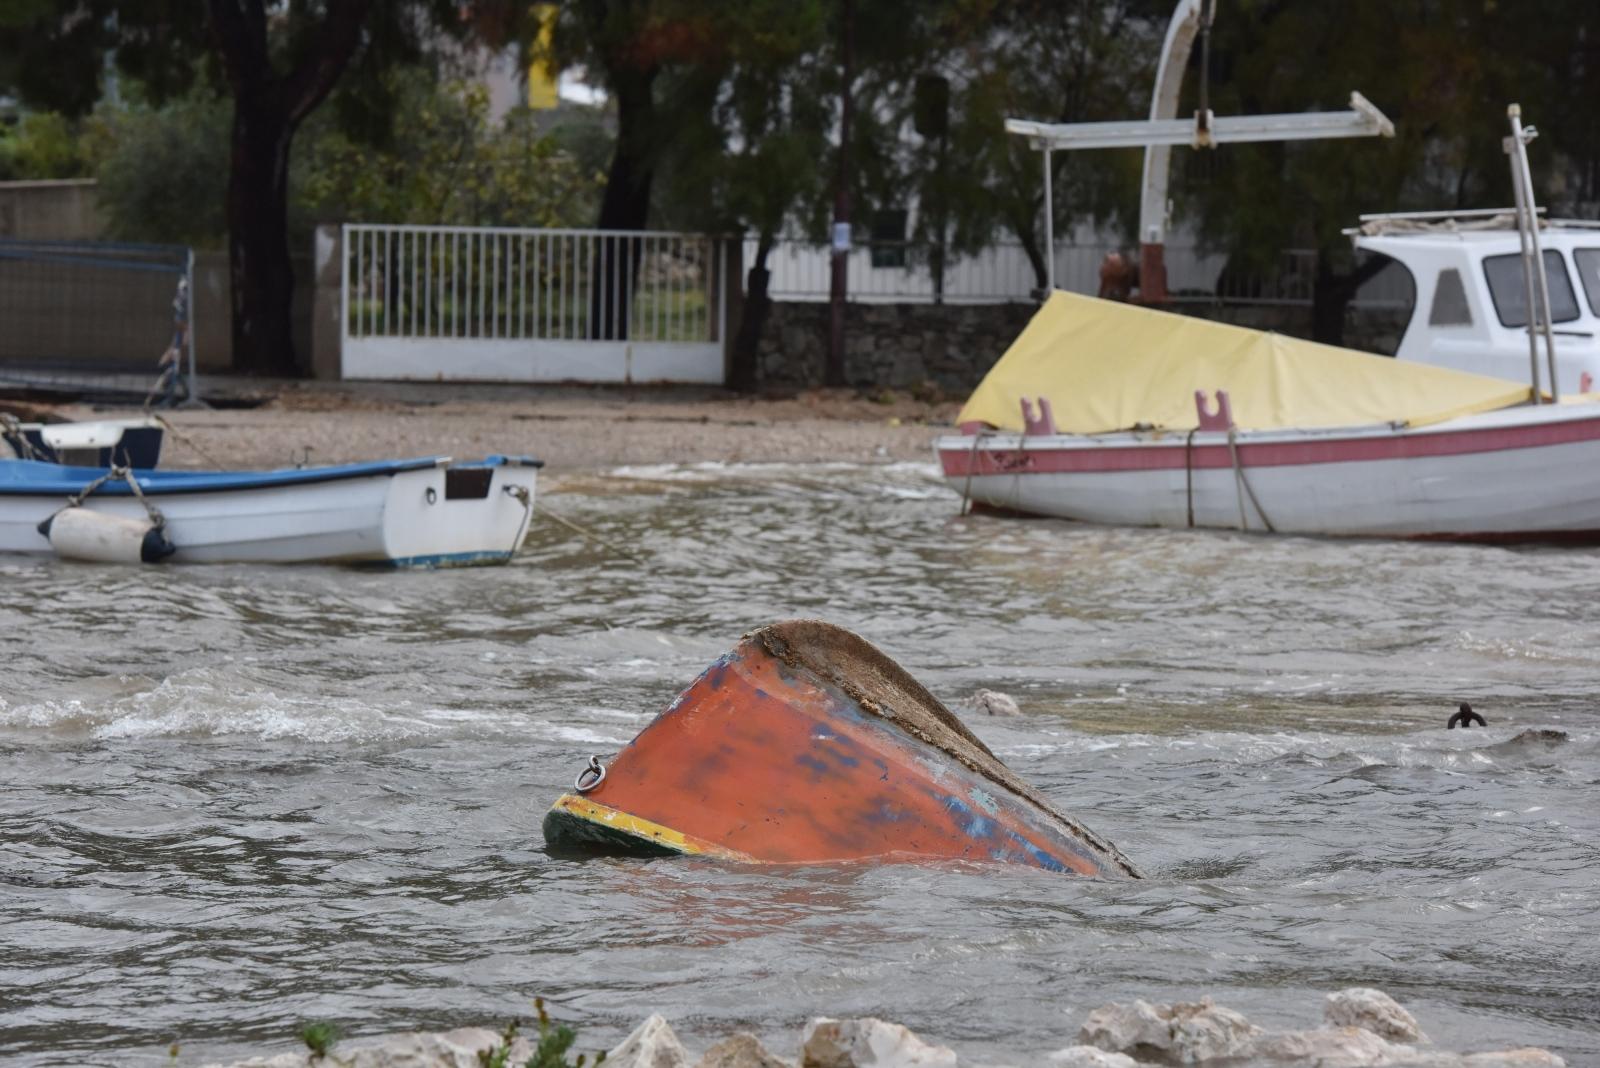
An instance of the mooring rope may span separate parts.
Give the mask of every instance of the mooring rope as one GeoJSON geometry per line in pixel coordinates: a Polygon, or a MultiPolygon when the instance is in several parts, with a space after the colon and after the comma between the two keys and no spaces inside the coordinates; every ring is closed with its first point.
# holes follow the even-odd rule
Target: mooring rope
{"type": "Polygon", "coordinates": [[[1193,439],[1199,428],[1198,426],[1188,431],[1185,448],[1186,488],[1187,516],[1187,526],[1192,529],[1195,525],[1194,512],[1193,467],[1193,439]]]}
{"type": "Polygon", "coordinates": [[[151,412],[150,416],[156,420],[161,426],[177,440],[197,453],[208,463],[219,470],[224,466],[191,438],[179,431],[174,425],[161,415],[151,412]]]}
{"type": "Polygon", "coordinates": [[[12,444],[20,460],[43,461],[43,456],[39,454],[22,430],[19,420],[9,413],[0,412],[0,431],[12,444]]]}
{"type": "Polygon", "coordinates": [[[1247,493],[1250,500],[1268,532],[1275,532],[1275,528],[1261,506],[1253,490],[1246,479],[1238,454],[1236,443],[1236,428],[1230,426],[1227,433],[1227,439],[1230,456],[1236,480],[1236,490],[1240,519],[1240,530],[1249,530],[1244,505],[1244,497],[1247,493]]]}
{"type": "Polygon", "coordinates": [[[541,504],[539,514],[547,517],[566,527],[580,535],[593,541],[608,550],[636,562],[642,562],[641,557],[634,553],[610,542],[591,531],[572,521],[561,516],[550,509],[549,504],[541,504]]]}
{"type": "Polygon", "coordinates": [[[979,431],[974,434],[972,447],[969,453],[969,461],[963,488],[960,515],[964,516],[968,514],[970,506],[970,488],[976,464],[976,457],[980,441],[985,435],[984,431],[979,431]]]}
{"type": "Polygon", "coordinates": [[[146,498],[129,468],[124,466],[113,466],[103,475],[91,481],[78,494],[69,496],[67,505],[62,509],[80,507],[87,498],[109,481],[120,478],[126,482],[132,493],[146,511],[155,528],[164,532],[165,528],[165,518],[160,509],[146,498]]]}
{"type": "Polygon", "coordinates": [[[514,556],[522,544],[531,523],[532,509],[531,494],[526,487],[514,484],[508,484],[503,487],[504,492],[520,502],[524,510],[524,514],[508,552],[508,556],[514,556]]]}

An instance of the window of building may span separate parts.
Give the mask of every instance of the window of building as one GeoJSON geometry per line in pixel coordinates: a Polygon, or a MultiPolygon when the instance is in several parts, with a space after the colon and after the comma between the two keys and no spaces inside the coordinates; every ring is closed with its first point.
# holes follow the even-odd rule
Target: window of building
{"type": "Polygon", "coordinates": [[[1462,278],[1457,269],[1449,268],[1440,271],[1430,311],[1429,326],[1472,326],[1472,318],[1462,278]]]}
{"type": "MultiPolygon", "coordinates": [[[[1506,254],[1484,258],[1483,267],[1497,315],[1502,325],[1509,327],[1525,327],[1529,320],[1521,254],[1506,254]]],[[[1543,256],[1549,293],[1552,323],[1560,323],[1578,318],[1579,310],[1573,289],[1560,252],[1545,249],[1543,256]]]]}
{"type": "Polygon", "coordinates": [[[873,211],[870,234],[870,261],[873,268],[904,268],[907,261],[907,212],[902,209],[882,209],[873,211]]]}

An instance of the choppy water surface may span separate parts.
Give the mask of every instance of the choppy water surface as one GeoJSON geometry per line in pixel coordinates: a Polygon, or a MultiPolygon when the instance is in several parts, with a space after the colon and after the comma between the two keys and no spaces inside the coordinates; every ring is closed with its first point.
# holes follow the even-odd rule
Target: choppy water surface
{"type": "Polygon", "coordinates": [[[1579,1064],[1600,1060],[1600,554],[1119,530],[956,516],[956,501],[920,464],[877,468],[659,468],[568,480],[548,503],[640,555],[637,563],[604,554],[543,522],[515,567],[465,572],[382,574],[323,568],[104,568],[0,557],[0,1056],[21,1063],[160,1063],[176,1039],[184,1062],[290,1044],[300,1020],[333,1018],[350,1035],[525,1016],[536,993],[580,1027],[580,1049],[607,1046],[651,1010],[664,1011],[694,1046],[744,1026],[790,1051],[806,1016],[880,1014],[983,1058],[1025,1061],[1068,1042],[1088,1009],[1110,1000],[1213,997],[1272,1027],[1314,1024],[1327,990],[1373,984],[1399,997],[1446,1048],[1544,1044],[1579,1064]],[[757,871],[692,861],[554,860],[543,855],[539,819],[590,753],[615,750],[746,629],[790,616],[819,616],[862,632],[954,705],[981,686],[1012,692],[1027,716],[973,724],[994,750],[1062,806],[1112,838],[1152,876],[1144,883],[1095,883],[1024,871],[902,866],[757,871]],[[1445,732],[1444,719],[1463,697],[1487,714],[1489,730],[1445,732]],[[1511,743],[1528,726],[1567,731],[1565,745],[1511,743]]]}

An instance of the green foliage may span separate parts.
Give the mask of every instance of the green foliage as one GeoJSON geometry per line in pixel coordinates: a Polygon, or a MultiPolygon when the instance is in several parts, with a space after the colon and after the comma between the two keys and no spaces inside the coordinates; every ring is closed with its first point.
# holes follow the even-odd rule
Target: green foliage
{"type": "MultiPolygon", "coordinates": [[[[576,1039],[576,1033],[566,1025],[553,1025],[542,998],[535,998],[535,1005],[538,1016],[539,1038],[532,1057],[525,1063],[524,1068],[583,1068],[587,1061],[586,1055],[579,1054],[575,1062],[568,1062],[566,1055],[576,1039]]],[[[604,1051],[596,1054],[595,1065],[603,1063],[607,1057],[604,1051]]]]}
{"type": "MultiPolygon", "coordinates": [[[[1219,13],[1212,39],[1211,106],[1218,114],[1344,109],[1352,89],[1361,91],[1395,121],[1396,138],[1231,146],[1173,153],[1174,195],[1214,244],[1246,262],[1259,265],[1285,246],[1316,247],[1331,256],[1347,256],[1348,242],[1340,232],[1363,212],[1497,206],[1510,203],[1509,171],[1499,143],[1508,132],[1504,106],[1520,101],[1525,119],[1547,133],[1532,149],[1534,177],[1543,201],[1568,207],[1600,196],[1600,130],[1590,98],[1600,87],[1600,71],[1587,56],[1600,29],[1600,7],[1585,0],[1550,0],[1535,17],[1525,6],[1472,0],[1399,0],[1389,4],[1285,5],[1267,0],[1243,0],[1219,13]]],[[[1180,113],[1193,106],[1194,79],[1180,113]]]]}
{"type": "Polygon", "coordinates": [[[127,108],[100,107],[87,125],[87,152],[97,160],[98,200],[111,236],[125,240],[163,242],[218,248],[227,234],[226,210],[231,114],[227,100],[198,89],[159,107],[141,103],[127,108]]]}
{"type": "MultiPolygon", "coordinates": [[[[1101,121],[1135,118],[1146,112],[1168,10],[1139,0],[951,0],[937,38],[949,42],[941,58],[951,80],[951,117],[947,142],[916,136],[907,173],[923,210],[916,216],[915,239],[932,244],[941,215],[952,254],[975,253],[1006,232],[1020,240],[1033,260],[1039,284],[1044,285],[1042,208],[1044,201],[1042,156],[1023,139],[1004,132],[1005,118],[1030,118],[1058,122],[1101,121]]],[[[1120,150],[1052,154],[1056,233],[1070,232],[1071,223],[1086,219],[1131,229],[1135,217],[1142,151],[1120,150]]],[[[914,102],[914,91],[900,92],[902,112],[914,102]]]]}
{"type": "Polygon", "coordinates": [[[64,116],[53,112],[35,112],[23,115],[14,128],[7,130],[0,128],[0,180],[25,179],[57,179],[87,177],[90,172],[90,162],[86,157],[75,123],[64,116]]]}
{"type": "Polygon", "coordinates": [[[303,1024],[298,1032],[298,1036],[310,1051],[313,1057],[326,1057],[338,1041],[339,1031],[335,1024],[323,1021],[303,1024]]]}
{"type": "Polygon", "coordinates": [[[306,215],[321,221],[549,227],[582,225],[591,213],[600,185],[600,175],[584,172],[553,135],[540,131],[538,115],[524,108],[513,109],[498,125],[488,122],[488,94],[481,85],[459,82],[437,83],[423,71],[408,69],[393,72],[395,98],[408,119],[382,147],[361,142],[327,121],[310,131],[296,174],[296,199],[306,215]]]}
{"type": "Polygon", "coordinates": [[[513,1019],[506,1026],[501,1036],[501,1044],[476,1052],[480,1068],[508,1068],[510,1054],[520,1026],[520,1021],[513,1019]]]}
{"type": "MultiPolygon", "coordinates": [[[[543,998],[535,998],[539,1035],[532,1056],[522,1064],[522,1068],[583,1068],[588,1062],[586,1055],[580,1054],[575,1061],[568,1062],[567,1055],[576,1038],[576,1033],[566,1025],[554,1025],[547,1012],[543,998]]],[[[510,1061],[511,1052],[520,1028],[520,1021],[513,1019],[506,1026],[497,1045],[477,1052],[477,1058],[480,1068],[515,1068],[510,1061]]],[[[605,1062],[606,1053],[597,1053],[594,1065],[605,1062]]]]}

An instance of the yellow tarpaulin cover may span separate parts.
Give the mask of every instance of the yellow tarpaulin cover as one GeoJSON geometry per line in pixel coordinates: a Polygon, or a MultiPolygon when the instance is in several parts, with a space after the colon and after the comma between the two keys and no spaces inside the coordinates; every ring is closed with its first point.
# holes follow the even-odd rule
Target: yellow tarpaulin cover
{"type": "Polygon", "coordinates": [[[1023,430],[1020,398],[1049,398],[1058,431],[1090,435],[1142,426],[1184,431],[1198,425],[1194,391],[1227,390],[1235,425],[1242,429],[1342,427],[1396,422],[1423,425],[1528,401],[1531,389],[1505,380],[1387,358],[1230,325],[1058,291],[1052,295],[976,389],[958,417],[958,422],[978,421],[1009,430],[1023,430]]]}

